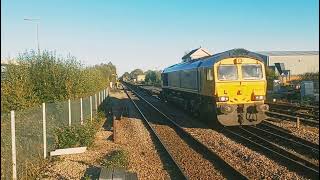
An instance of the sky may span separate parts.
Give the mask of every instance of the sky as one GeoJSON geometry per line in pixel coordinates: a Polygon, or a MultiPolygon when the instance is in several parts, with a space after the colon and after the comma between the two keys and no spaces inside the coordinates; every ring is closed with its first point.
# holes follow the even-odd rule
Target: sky
{"type": "Polygon", "coordinates": [[[201,46],[213,54],[236,48],[244,48],[252,51],[289,50],[319,50],[319,0],[171,0],[62,0],[1,0],[1,58],[9,57],[13,58],[26,51],[37,49],[36,32],[36,24],[22,19],[27,18],[39,18],[39,39],[40,49],[53,51],[62,56],[70,54],[78,59],[85,65],[91,65],[112,62],[117,68],[118,74],[122,75],[125,71],[129,72],[137,68],[159,70],[181,61],[181,58],[186,52],[201,46]]]}

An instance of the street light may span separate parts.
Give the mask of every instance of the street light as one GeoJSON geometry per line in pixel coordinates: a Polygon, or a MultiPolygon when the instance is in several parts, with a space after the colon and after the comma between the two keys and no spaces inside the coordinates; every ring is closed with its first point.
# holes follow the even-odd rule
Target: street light
{"type": "Polygon", "coordinates": [[[39,38],[38,32],[38,28],[39,20],[41,19],[37,19],[31,18],[33,19],[26,18],[23,20],[28,21],[35,22],[36,23],[37,37],[37,41],[38,55],[40,55],[39,38]]]}

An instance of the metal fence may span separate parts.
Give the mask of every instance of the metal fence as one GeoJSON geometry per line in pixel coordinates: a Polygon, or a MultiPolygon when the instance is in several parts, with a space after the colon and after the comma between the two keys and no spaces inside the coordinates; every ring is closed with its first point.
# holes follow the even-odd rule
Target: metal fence
{"type": "Polygon", "coordinates": [[[1,113],[1,179],[27,179],[33,172],[34,168],[38,168],[42,160],[47,158],[48,154],[55,149],[55,138],[54,134],[55,128],[78,125],[82,124],[93,119],[97,113],[99,105],[105,100],[108,95],[108,88],[91,96],[73,100],[69,100],[64,102],[50,103],[44,103],[40,106],[21,111],[12,111],[9,113],[1,113]]]}

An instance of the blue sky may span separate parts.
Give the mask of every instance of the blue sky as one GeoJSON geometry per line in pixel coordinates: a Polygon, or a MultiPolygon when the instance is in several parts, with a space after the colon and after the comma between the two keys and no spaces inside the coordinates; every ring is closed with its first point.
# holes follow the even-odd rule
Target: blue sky
{"type": "Polygon", "coordinates": [[[15,57],[26,50],[36,49],[36,24],[22,20],[26,18],[40,18],[39,35],[41,49],[53,50],[65,57],[69,53],[79,59],[85,64],[96,64],[110,61],[117,66],[118,74],[138,68],[146,69],[161,69],[180,61],[185,52],[201,46],[207,49],[212,53],[216,53],[234,48],[243,48],[254,51],[271,50],[319,50],[319,4],[317,0],[192,0],[92,0],[67,1],[63,0],[1,0],[1,57],[15,57]]]}

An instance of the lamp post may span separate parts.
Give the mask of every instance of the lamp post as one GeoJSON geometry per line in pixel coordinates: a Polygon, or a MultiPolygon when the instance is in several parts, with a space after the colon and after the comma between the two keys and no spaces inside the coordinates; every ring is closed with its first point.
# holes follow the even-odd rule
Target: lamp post
{"type": "Polygon", "coordinates": [[[38,28],[39,24],[39,20],[41,19],[33,19],[35,18],[31,19],[26,18],[23,20],[28,21],[35,22],[36,24],[36,29],[37,37],[37,41],[38,55],[40,55],[39,38],[39,36],[38,32],[39,26],[38,28]]]}

